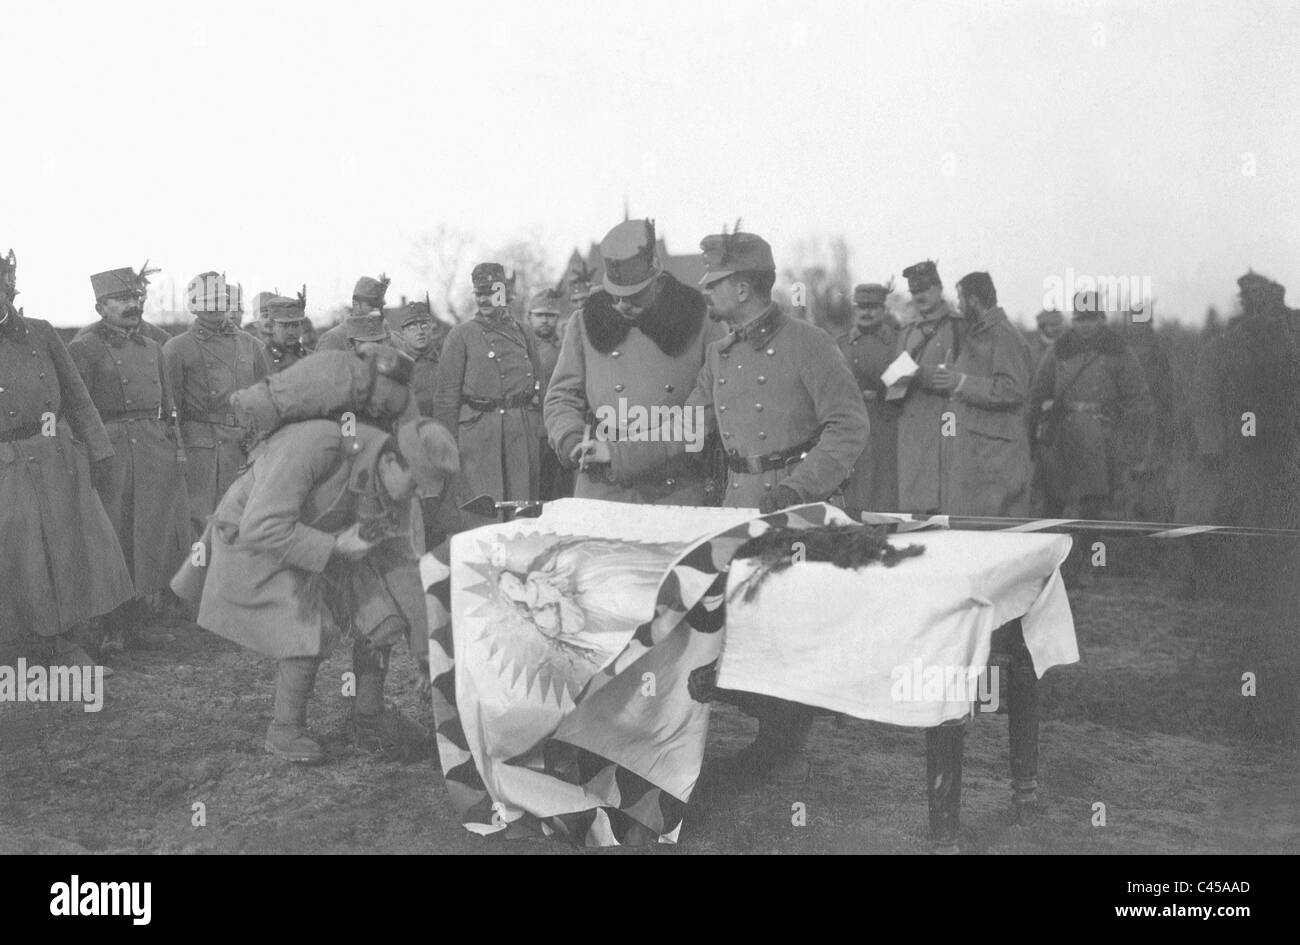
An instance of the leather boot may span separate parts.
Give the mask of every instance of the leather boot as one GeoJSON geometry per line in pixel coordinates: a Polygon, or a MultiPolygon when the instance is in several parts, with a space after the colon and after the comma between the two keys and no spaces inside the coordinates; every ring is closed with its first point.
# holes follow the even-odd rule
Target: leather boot
{"type": "Polygon", "coordinates": [[[109,678],[115,674],[112,668],[95,659],[81,646],[76,642],[72,635],[67,633],[49,638],[49,644],[41,648],[43,651],[42,658],[48,659],[51,665],[60,666],[101,667],[103,678],[109,678]]]}
{"type": "Polygon", "coordinates": [[[319,744],[307,736],[306,723],[307,704],[312,692],[319,662],[316,657],[295,657],[278,660],[273,720],[267,732],[265,747],[268,752],[284,760],[296,763],[315,764],[323,760],[323,753],[319,744]]]}
{"type": "Polygon", "coordinates": [[[395,709],[385,708],[383,694],[392,646],[373,646],[363,637],[354,644],[353,665],[356,682],[356,693],[352,716],[354,743],[357,748],[397,760],[410,761],[426,756],[429,748],[429,733],[424,727],[404,717],[395,709]]]}
{"type": "Polygon", "coordinates": [[[813,710],[800,704],[768,697],[756,697],[751,704],[760,724],[757,738],[733,759],[732,766],[740,776],[786,784],[806,782],[811,777],[811,765],[806,753],[805,747],[814,717],[813,710]]]}

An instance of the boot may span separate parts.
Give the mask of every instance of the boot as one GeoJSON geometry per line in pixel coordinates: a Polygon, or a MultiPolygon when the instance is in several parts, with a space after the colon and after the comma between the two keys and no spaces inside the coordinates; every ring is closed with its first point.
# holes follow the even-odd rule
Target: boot
{"type": "Polygon", "coordinates": [[[806,744],[814,716],[812,710],[803,705],[761,696],[754,706],[759,722],[759,732],[757,738],[733,759],[732,765],[738,775],[785,784],[804,783],[811,778],[811,765],[806,752],[806,744]]]}
{"type": "Polygon", "coordinates": [[[383,690],[391,654],[391,646],[373,646],[363,637],[354,644],[353,657],[356,691],[352,717],[354,741],[356,748],[395,760],[412,761],[427,756],[429,745],[429,733],[424,727],[404,717],[397,710],[384,707],[383,690]]]}
{"type": "Polygon", "coordinates": [[[273,720],[267,732],[265,748],[268,752],[284,760],[296,763],[315,764],[323,760],[323,753],[319,744],[307,736],[306,723],[307,703],[311,695],[319,662],[316,657],[295,657],[278,660],[273,720]]]}
{"type": "Polygon", "coordinates": [[[63,634],[51,638],[45,652],[52,665],[67,666],[101,667],[104,679],[114,676],[112,668],[95,659],[73,639],[72,634],[63,634]]]}

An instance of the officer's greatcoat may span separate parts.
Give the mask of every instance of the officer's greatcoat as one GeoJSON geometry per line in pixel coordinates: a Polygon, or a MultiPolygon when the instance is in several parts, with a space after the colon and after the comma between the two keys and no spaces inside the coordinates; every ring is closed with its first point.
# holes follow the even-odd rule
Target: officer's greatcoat
{"type": "Polygon", "coordinates": [[[1032,378],[1031,352],[1021,333],[1013,327],[1000,307],[994,307],[982,318],[970,324],[955,363],[955,372],[967,375],[950,399],[954,415],[952,459],[945,514],[1020,517],[1028,514],[1031,464],[1025,417],[1032,378]]]}
{"type": "Polygon", "coordinates": [[[380,429],[360,423],[354,437],[346,437],[335,420],[310,420],[287,425],[274,433],[258,451],[254,462],[225,495],[215,513],[198,617],[199,626],[272,658],[326,655],[342,631],[350,628],[363,636],[375,630],[388,616],[399,616],[409,629],[427,626],[424,597],[410,535],[410,502],[393,503],[384,496],[376,469],[380,449],[390,437],[380,429]],[[356,562],[332,556],[335,537],[358,521],[390,510],[396,532],[356,562]]]}
{"type": "Polygon", "coordinates": [[[944,435],[945,414],[953,410],[949,393],[927,389],[925,377],[942,363],[951,369],[959,353],[965,323],[944,301],[933,316],[908,323],[899,332],[895,354],[909,353],[921,369],[913,380],[903,402],[898,426],[899,505],[902,512],[931,513],[948,510],[946,490],[951,477],[953,437],[944,435]]]}
{"type": "Polygon", "coordinates": [[[246,431],[238,425],[230,404],[230,395],[268,376],[270,371],[265,349],[251,336],[228,325],[215,332],[196,320],[187,331],[169,340],[163,350],[172,395],[176,398],[186,458],[186,481],[194,533],[201,534],[212,511],[235,478],[246,459],[243,443],[246,431]]]}
{"type": "Polygon", "coordinates": [[[48,322],[11,313],[0,327],[0,522],[0,641],[10,642],[28,633],[46,637],[68,631],[74,624],[109,612],[133,597],[132,583],[111,523],[91,485],[88,462],[112,457],[113,449],[80,375],[60,338],[48,322]]]}
{"type": "Polygon", "coordinates": [[[708,425],[717,428],[728,456],[746,461],[807,444],[806,455],[778,469],[760,472],[729,472],[723,506],[757,508],[765,495],[780,485],[790,486],[804,502],[824,501],[840,491],[868,442],[869,422],[861,393],[835,340],[819,327],[787,317],[775,303],[745,328],[711,344],[687,406],[703,405],[708,425]]]}
{"type": "Polygon", "coordinates": [[[898,331],[883,322],[865,333],[855,325],[839,340],[839,344],[862,392],[870,422],[870,433],[867,446],[855,466],[845,491],[845,508],[886,512],[898,509],[898,460],[897,445],[899,408],[884,399],[885,389],[880,376],[894,359],[898,331]]]}
{"type": "Polygon", "coordinates": [[[1105,327],[1089,341],[1072,329],[1056,341],[1036,371],[1032,391],[1032,406],[1037,415],[1045,401],[1059,402],[1060,420],[1053,443],[1040,449],[1040,462],[1047,496],[1063,503],[1079,498],[1109,496],[1117,484],[1121,468],[1138,457],[1124,454],[1123,445],[1137,441],[1150,419],[1151,401],[1141,367],[1115,331],[1105,327]]]}
{"type": "Polygon", "coordinates": [[[131,336],[102,321],[81,331],[69,345],[69,352],[98,411],[114,451],[109,465],[111,487],[101,496],[134,581],[137,597],[163,590],[190,550],[191,528],[183,467],[172,416],[173,404],[159,344],[141,333],[131,336]]]}
{"type": "Polygon", "coordinates": [[[613,501],[670,505],[700,505],[705,503],[703,449],[686,450],[669,440],[674,433],[695,438],[692,446],[702,447],[705,430],[700,414],[685,415],[681,410],[696,383],[708,345],[723,334],[718,325],[706,319],[703,296],[669,275],[662,275],[663,284],[653,307],[634,324],[619,315],[608,292],[596,291],[588,297],[581,312],[570,320],[546,397],[546,426],[550,442],[563,460],[581,439],[587,423],[592,423],[593,435],[613,433],[617,441],[611,443],[611,463],[587,469],[575,478],[575,497],[613,501]],[[632,407],[668,420],[668,440],[660,428],[651,440],[648,421],[639,427],[632,407]],[[618,427],[621,418],[629,418],[624,430],[618,427]],[[614,423],[601,425],[601,417],[611,418],[614,423]]]}
{"type": "Polygon", "coordinates": [[[537,394],[539,368],[532,331],[508,315],[498,318],[479,315],[450,329],[439,362],[433,417],[456,435],[461,461],[460,502],[484,493],[498,500],[527,500],[538,498],[541,420],[537,394]]]}

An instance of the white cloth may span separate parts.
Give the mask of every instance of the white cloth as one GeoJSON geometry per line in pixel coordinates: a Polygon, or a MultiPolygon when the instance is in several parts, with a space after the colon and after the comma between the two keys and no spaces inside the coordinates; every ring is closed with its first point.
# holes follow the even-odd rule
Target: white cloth
{"type": "Polygon", "coordinates": [[[803,562],[768,576],[751,602],[729,595],[755,568],[752,560],[733,560],[729,578],[727,629],[717,682],[721,687],[758,693],[820,707],[861,718],[914,727],[928,727],[969,714],[972,700],[950,685],[940,694],[926,684],[950,674],[980,672],[987,662],[993,630],[1021,617],[1025,641],[1039,677],[1050,667],[1079,661],[1072,616],[1058,569],[1070,550],[1071,538],[1059,535],[948,531],[892,536],[892,545],[924,544],[925,553],[888,568],[876,563],[854,572],[826,563],[803,562]]]}

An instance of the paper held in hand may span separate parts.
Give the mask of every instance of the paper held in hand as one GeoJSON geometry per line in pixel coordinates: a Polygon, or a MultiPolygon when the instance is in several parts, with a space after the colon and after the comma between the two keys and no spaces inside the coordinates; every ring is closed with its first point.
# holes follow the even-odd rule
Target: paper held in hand
{"type": "Polygon", "coordinates": [[[885,395],[885,400],[897,400],[905,396],[907,391],[909,382],[919,370],[919,366],[914,360],[909,353],[905,351],[898,356],[886,369],[881,376],[881,380],[888,388],[885,395]]]}

